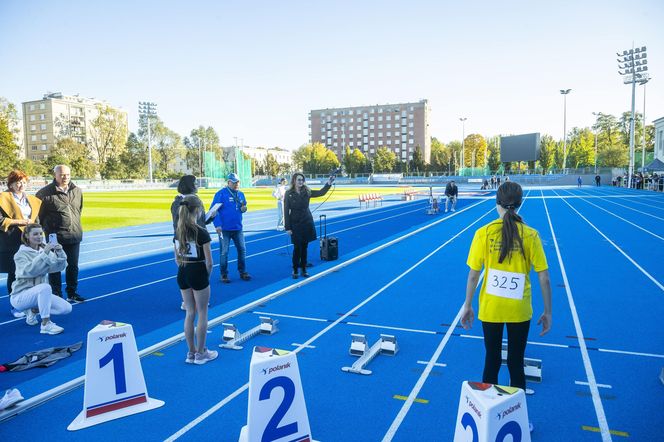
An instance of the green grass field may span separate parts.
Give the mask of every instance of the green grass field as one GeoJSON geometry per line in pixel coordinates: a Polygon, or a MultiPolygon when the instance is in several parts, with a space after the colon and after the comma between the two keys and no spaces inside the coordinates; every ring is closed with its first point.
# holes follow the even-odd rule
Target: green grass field
{"type": "MultiPolygon", "coordinates": [[[[82,220],[84,231],[146,224],[171,220],[170,206],[177,192],[173,190],[130,191],[100,192],[84,192],[84,206],[82,220]]],[[[254,211],[276,207],[276,201],[271,195],[273,188],[248,188],[242,190],[247,198],[249,211],[254,211]]],[[[334,201],[348,199],[357,199],[358,195],[366,193],[393,194],[400,192],[399,188],[378,188],[360,187],[356,188],[346,187],[337,187],[327,201],[334,201]]],[[[199,194],[207,210],[215,194],[218,189],[200,189],[199,194]]],[[[312,204],[323,201],[329,194],[324,197],[312,199],[312,204]]]]}

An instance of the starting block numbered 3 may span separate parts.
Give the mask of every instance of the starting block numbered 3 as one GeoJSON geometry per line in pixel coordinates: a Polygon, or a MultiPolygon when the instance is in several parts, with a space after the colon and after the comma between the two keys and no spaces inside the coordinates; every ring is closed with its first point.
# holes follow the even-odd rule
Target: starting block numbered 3
{"type": "Polygon", "coordinates": [[[260,442],[264,441],[285,442],[313,442],[306,407],[298,366],[296,353],[287,351],[262,347],[254,347],[250,365],[248,400],[248,410],[247,425],[241,429],[239,442],[260,442]]]}
{"type": "MultiPolygon", "coordinates": [[[[524,358],[524,367],[525,377],[527,381],[542,383],[542,360],[530,358],[524,358]]],[[[505,365],[507,364],[507,344],[503,342],[502,347],[502,364],[505,365]]]]}
{"type": "Polygon", "coordinates": [[[372,371],[364,368],[379,354],[384,354],[390,356],[395,356],[399,349],[395,336],[382,334],[380,335],[380,339],[369,348],[365,335],[357,334],[351,334],[352,339],[351,346],[349,351],[350,355],[355,356],[360,358],[350,367],[342,367],[342,371],[366,375],[372,374],[372,371]]]}
{"type": "Polygon", "coordinates": [[[110,321],[103,321],[88,332],[83,410],[66,429],[74,431],[112,420],[163,406],[165,402],[149,397],[147,391],[132,326],[128,324],[110,321]]]}
{"type": "Polygon", "coordinates": [[[278,330],[277,326],[278,320],[274,320],[268,317],[260,317],[261,323],[247,332],[241,334],[235,325],[226,323],[222,323],[224,329],[222,338],[224,342],[218,345],[220,348],[236,350],[241,350],[243,347],[239,345],[260,334],[269,335],[275,334],[278,330]]]}
{"type": "Polygon", "coordinates": [[[483,383],[463,381],[462,386],[455,429],[454,442],[489,442],[510,440],[512,441],[531,442],[525,392],[518,388],[483,383]]]}

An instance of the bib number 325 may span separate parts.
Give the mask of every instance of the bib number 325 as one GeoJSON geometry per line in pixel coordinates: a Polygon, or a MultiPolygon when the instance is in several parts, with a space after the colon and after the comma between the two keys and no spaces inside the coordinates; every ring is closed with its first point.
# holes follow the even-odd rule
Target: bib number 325
{"type": "Polygon", "coordinates": [[[526,275],[522,273],[509,272],[489,268],[486,286],[486,292],[492,295],[512,299],[521,300],[523,297],[526,275]]]}

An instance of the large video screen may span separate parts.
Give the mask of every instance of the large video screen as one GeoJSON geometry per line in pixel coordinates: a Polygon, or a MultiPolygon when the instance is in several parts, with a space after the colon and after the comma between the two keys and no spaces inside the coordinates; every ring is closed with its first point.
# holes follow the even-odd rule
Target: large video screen
{"type": "Polygon", "coordinates": [[[526,134],[500,137],[500,162],[526,161],[533,161],[538,160],[540,148],[540,133],[532,133],[526,134]]]}

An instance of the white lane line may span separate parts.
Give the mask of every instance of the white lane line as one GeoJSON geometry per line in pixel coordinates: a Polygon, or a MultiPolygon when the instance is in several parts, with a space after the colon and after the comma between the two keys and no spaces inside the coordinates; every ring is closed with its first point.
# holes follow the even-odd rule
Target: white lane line
{"type": "MultiPolygon", "coordinates": [[[[447,367],[447,364],[443,363],[434,363],[433,365],[436,367],[447,367]]],[[[416,364],[427,365],[429,364],[429,361],[424,361],[418,360],[416,364]]]]}
{"type": "Polygon", "coordinates": [[[645,353],[639,352],[635,352],[620,350],[615,350],[598,348],[598,351],[603,352],[621,354],[638,356],[651,357],[664,359],[664,355],[662,354],[645,353]]]}
{"type": "Polygon", "coordinates": [[[268,316],[272,316],[284,318],[295,319],[320,322],[331,322],[326,319],[292,315],[280,314],[269,312],[259,311],[255,311],[251,312],[257,315],[268,316]]]}
{"type": "MultiPolygon", "coordinates": [[[[599,393],[596,380],[584,338],[583,332],[578,315],[563,261],[557,241],[557,238],[551,220],[546,201],[543,201],[548,223],[551,231],[562,276],[573,320],[577,338],[583,361],[584,367],[588,381],[601,435],[603,441],[612,441],[607,420],[599,393]]],[[[561,200],[569,205],[564,199],[561,200]]]]}
{"type": "MultiPolygon", "coordinates": [[[[452,241],[495,209],[492,208],[444,243],[387,284],[366,298],[346,313],[302,344],[293,351],[296,353],[302,350],[306,346],[310,345],[320,337],[329,331],[348,317],[395,283],[452,241]]],[[[230,401],[229,396],[209,409],[170,437],[165,441],[173,441],[180,437],[197,425],[217,410],[230,401]]],[[[431,223],[409,234],[408,237],[414,234],[438,224],[459,214],[468,209],[486,201],[487,200],[483,200],[450,216],[431,223]]],[[[237,391],[242,392],[248,388],[248,382],[238,389],[233,395],[237,396],[237,391]]],[[[398,240],[401,241],[406,237],[402,237],[391,241],[383,246],[391,244],[398,240]]],[[[425,372],[430,371],[430,367],[426,366],[425,372]]],[[[310,277],[307,281],[311,281],[310,277]]]]}
{"type": "Polygon", "coordinates": [[[427,330],[406,328],[389,326],[373,324],[362,323],[352,322],[346,322],[347,325],[359,326],[361,327],[376,328],[390,330],[402,331],[409,332],[425,334],[437,334],[436,332],[427,330]]]}
{"type": "Polygon", "coordinates": [[[602,198],[602,200],[625,208],[644,215],[660,220],[664,221],[664,218],[660,217],[657,216],[647,212],[642,211],[626,205],[615,202],[605,198],[602,198]]]}
{"type": "MultiPolygon", "coordinates": [[[[599,388],[603,388],[610,389],[613,387],[611,385],[603,384],[597,384],[598,389],[599,388]]],[[[575,381],[576,386],[577,385],[582,385],[587,386],[591,385],[587,382],[583,381],[575,381]]]]}
{"type": "MultiPolygon", "coordinates": [[[[319,273],[315,274],[304,280],[278,290],[250,303],[208,321],[208,329],[221,324],[236,316],[251,310],[298,288],[312,283],[328,275],[353,264],[432,227],[455,217],[487,201],[485,199],[462,209],[451,215],[425,225],[354,257],[340,263],[319,273]]],[[[85,376],[79,377],[34,396],[12,407],[10,412],[0,410],[0,422],[10,417],[14,416],[41,405],[54,397],[61,395],[83,384],[85,376]]],[[[159,342],[139,351],[139,357],[143,357],[184,340],[184,332],[176,335],[159,342]]],[[[230,396],[214,406],[219,408],[246,389],[249,384],[245,384],[230,396]]]]}
{"type": "Polygon", "coordinates": [[[312,345],[306,345],[306,346],[302,344],[298,343],[292,343],[291,346],[300,347],[311,349],[313,349],[317,348],[316,346],[312,345]]]}
{"type": "Polygon", "coordinates": [[[647,277],[661,290],[664,291],[664,286],[656,279],[651,275],[633,259],[608,237],[585,217],[575,208],[573,206],[563,199],[562,200],[566,204],[573,210],[614,247],[647,277]]]}

